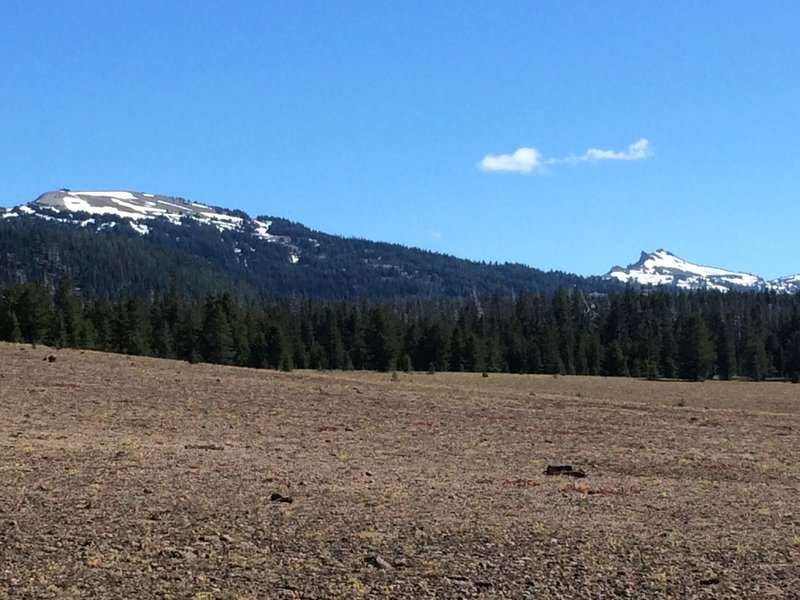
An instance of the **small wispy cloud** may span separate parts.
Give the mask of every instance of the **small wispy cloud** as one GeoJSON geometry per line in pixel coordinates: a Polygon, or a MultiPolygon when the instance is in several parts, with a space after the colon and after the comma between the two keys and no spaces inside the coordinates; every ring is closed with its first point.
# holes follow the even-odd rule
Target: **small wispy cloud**
{"type": "Polygon", "coordinates": [[[429,232],[431,236],[435,239],[441,239],[444,235],[442,231],[438,230],[433,230],[429,232]]]}
{"type": "Polygon", "coordinates": [[[559,162],[580,162],[610,160],[619,160],[628,161],[645,159],[653,155],[649,142],[646,138],[642,138],[637,141],[629,145],[626,150],[618,151],[593,148],[588,149],[583,155],[575,157],[568,157],[559,162]]]}
{"type": "Polygon", "coordinates": [[[490,154],[486,156],[480,161],[479,166],[483,171],[493,171],[529,173],[541,165],[541,153],[534,148],[526,147],[521,147],[512,154],[508,154],[494,155],[490,154]]]}
{"type": "Polygon", "coordinates": [[[513,154],[487,155],[478,163],[479,168],[486,171],[529,173],[535,170],[544,171],[544,165],[569,164],[614,160],[620,161],[630,161],[646,159],[654,155],[649,142],[646,138],[642,138],[626,147],[627,149],[619,151],[595,148],[590,148],[580,155],[570,155],[565,157],[543,159],[541,153],[536,148],[528,147],[522,147],[516,150],[513,154]]]}

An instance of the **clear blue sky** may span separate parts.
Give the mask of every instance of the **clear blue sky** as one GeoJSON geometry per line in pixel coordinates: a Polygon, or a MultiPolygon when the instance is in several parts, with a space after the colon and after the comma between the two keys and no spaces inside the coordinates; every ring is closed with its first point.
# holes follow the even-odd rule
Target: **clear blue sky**
{"type": "Polygon", "coordinates": [[[4,0],[0,5],[0,205],[28,202],[47,189],[126,189],[169,194],[261,214],[284,216],[324,231],[419,246],[474,259],[519,262],[591,275],[637,259],[639,251],[664,247],[689,260],[773,276],[800,272],[800,237],[797,232],[800,171],[800,1],[782,0],[708,2],[686,1],[386,1],[87,1],[4,0]]]}

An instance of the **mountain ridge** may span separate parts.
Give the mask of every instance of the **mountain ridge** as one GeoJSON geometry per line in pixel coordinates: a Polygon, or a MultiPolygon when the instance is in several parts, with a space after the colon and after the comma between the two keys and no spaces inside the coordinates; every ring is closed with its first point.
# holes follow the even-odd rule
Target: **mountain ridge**
{"type": "MultiPolygon", "coordinates": [[[[332,297],[356,297],[360,295],[450,297],[498,291],[513,294],[519,291],[549,289],[560,284],[599,293],[616,285],[659,286],[681,290],[771,290],[790,293],[800,292],[800,274],[768,280],[754,274],[688,262],[662,247],[650,253],[642,251],[638,261],[625,267],[615,266],[601,277],[587,277],[556,271],[545,272],[529,266],[511,263],[495,264],[464,259],[419,248],[327,234],[279,217],[251,216],[241,210],[229,209],[161,194],[116,190],[74,191],[67,188],[43,193],[33,201],[0,211],[0,224],[6,225],[16,220],[35,228],[38,220],[83,231],[138,240],[141,253],[150,245],[172,253],[171,263],[178,264],[183,256],[198,269],[210,268],[243,280],[256,291],[321,294],[332,297]]],[[[25,275],[16,278],[24,280],[31,274],[22,260],[12,266],[25,275]]],[[[44,258],[35,256],[30,259],[42,262],[44,258]]],[[[113,268],[113,257],[109,257],[109,266],[113,268]]]]}
{"type": "Polygon", "coordinates": [[[490,293],[513,295],[522,291],[539,291],[578,286],[596,292],[617,286],[613,282],[556,271],[547,272],[520,264],[478,262],[402,245],[331,235],[279,217],[265,216],[252,217],[242,211],[215,207],[175,197],[131,191],[75,191],[64,189],[40,195],[35,201],[0,211],[0,283],[15,283],[69,275],[86,294],[150,296],[164,292],[174,274],[143,269],[131,257],[153,264],[152,252],[160,252],[159,262],[169,262],[179,273],[179,281],[195,281],[195,294],[218,291],[225,281],[249,298],[270,294],[295,294],[328,298],[363,298],[465,297],[490,293]],[[110,283],[106,271],[127,273],[128,282],[110,283]],[[126,263],[124,270],[115,262],[117,256],[126,263]],[[193,264],[191,269],[180,264],[184,260],[193,264]]]}

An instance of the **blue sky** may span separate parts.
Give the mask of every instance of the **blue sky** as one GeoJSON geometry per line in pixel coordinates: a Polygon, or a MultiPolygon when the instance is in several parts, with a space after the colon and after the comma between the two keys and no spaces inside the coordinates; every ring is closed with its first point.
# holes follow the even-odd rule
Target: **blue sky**
{"type": "Polygon", "coordinates": [[[48,189],[125,189],[169,194],[261,214],[284,216],[327,232],[405,243],[474,259],[517,262],[592,275],[636,260],[640,251],[664,247],[692,261],[776,276],[800,272],[800,237],[796,233],[800,170],[800,3],[792,0],[751,2],[534,1],[280,2],[45,1],[5,0],[0,6],[0,205],[28,202],[48,189]]]}

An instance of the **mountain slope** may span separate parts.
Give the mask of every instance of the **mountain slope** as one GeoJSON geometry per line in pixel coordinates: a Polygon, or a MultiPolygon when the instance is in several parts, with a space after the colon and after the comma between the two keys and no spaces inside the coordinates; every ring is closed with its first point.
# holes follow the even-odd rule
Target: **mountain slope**
{"type": "Polygon", "coordinates": [[[0,284],[48,280],[67,274],[86,296],[154,295],[162,293],[172,285],[188,286],[193,297],[227,288],[240,298],[257,298],[264,294],[299,294],[314,297],[336,298],[461,297],[495,292],[506,295],[525,290],[533,291],[578,286],[598,292],[618,285],[600,278],[586,278],[559,272],[545,272],[518,264],[485,264],[394,244],[333,236],[278,217],[251,217],[245,213],[166,196],[126,191],[61,191],[45,193],[33,202],[0,212],[0,284]]]}
{"type": "Polygon", "coordinates": [[[604,277],[608,279],[630,284],[667,286],[685,290],[756,290],[773,289],[777,291],[794,293],[800,290],[800,276],[796,275],[768,281],[758,276],[748,273],[701,265],[689,262],[663,249],[649,253],[641,252],[640,260],[625,267],[614,266],[604,277]]]}

